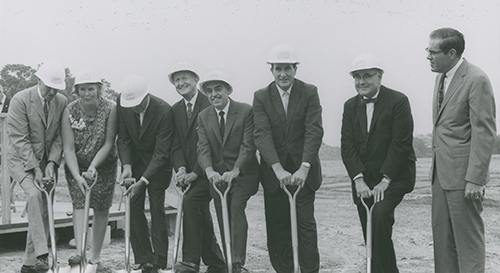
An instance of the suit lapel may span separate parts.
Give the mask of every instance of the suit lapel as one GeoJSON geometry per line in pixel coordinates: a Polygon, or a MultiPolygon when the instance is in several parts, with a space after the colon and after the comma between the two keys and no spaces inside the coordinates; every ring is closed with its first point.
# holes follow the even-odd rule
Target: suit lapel
{"type": "MultiPolygon", "coordinates": [[[[177,120],[178,119],[177,123],[180,124],[182,137],[183,139],[187,138],[188,131],[189,126],[187,116],[187,110],[185,102],[183,98],[180,102],[179,107],[179,115],[176,116],[177,120]]],[[[193,109],[193,113],[194,115],[194,111],[193,109]]]]}
{"type": "Polygon", "coordinates": [[[292,117],[302,96],[302,89],[299,85],[299,84],[295,79],[290,95],[289,102],[287,112],[287,119],[288,121],[292,120],[292,117]]]}
{"type": "MultiPolygon", "coordinates": [[[[187,136],[189,130],[190,130],[194,123],[194,121],[198,115],[198,113],[202,110],[203,98],[203,96],[205,96],[198,91],[197,90],[198,94],[196,101],[193,106],[193,110],[192,117],[193,117],[189,122],[187,127],[186,136],[187,136]]],[[[187,114],[186,116],[186,123],[187,121],[187,114]]],[[[186,111],[185,112],[186,114],[186,111]]]]}
{"type": "Polygon", "coordinates": [[[237,108],[239,107],[236,107],[234,101],[231,101],[230,104],[228,111],[228,113],[226,116],[225,132],[224,133],[223,143],[222,145],[224,146],[228,137],[229,133],[231,130],[233,126],[236,119],[237,113],[238,113],[237,108]]]}
{"type": "Polygon", "coordinates": [[[466,60],[464,60],[455,73],[448,87],[445,91],[445,93],[442,105],[438,112],[437,116],[435,120],[437,121],[443,110],[446,106],[450,99],[456,92],[458,89],[458,87],[462,85],[464,77],[465,77],[467,70],[468,64],[466,60]]]}
{"type": "Polygon", "coordinates": [[[357,99],[357,106],[356,110],[360,128],[363,135],[363,138],[366,139],[367,133],[367,124],[366,109],[366,105],[362,103],[361,102],[361,96],[358,95],[356,101],[357,99]]]}
{"type": "Polygon", "coordinates": [[[222,142],[222,137],[220,133],[219,124],[217,113],[214,107],[212,106],[210,107],[213,108],[209,111],[208,120],[210,127],[212,127],[212,129],[219,143],[222,145],[223,141],[222,142]]]}
{"type": "Polygon", "coordinates": [[[44,114],[42,102],[38,94],[37,87],[38,86],[34,86],[30,93],[30,99],[35,110],[38,114],[40,117],[45,128],[47,128],[47,122],[45,118],[45,114],[44,114]]]}
{"type": "Polygon", "coordinates": [[[380,114],[385,107],[386,91],[384,86],[381,86],[377,101],[374,106],[374,110],[371,123],[370,126],[370,131],[371,131],[378,118],[380,115],[380,114]]]}
{"type": "Polygon", "coordinates": [[[151,123],[155,116],[155,115],[157,108],[157,104],[156,102],[150,94],[150,102],[148,106],[144,115],[142,124],[138,139],[140,139],[143,135],[146,130],[151,123]]]}
{"type": "Polygon", "coordinates": [[[275,82],[272,82],[270,88],[269,87],[270,92],[271,100],[278,114],[280,120],[284,125],[286,122],[286,117],[279,91],[278,90],[275,82]]]}

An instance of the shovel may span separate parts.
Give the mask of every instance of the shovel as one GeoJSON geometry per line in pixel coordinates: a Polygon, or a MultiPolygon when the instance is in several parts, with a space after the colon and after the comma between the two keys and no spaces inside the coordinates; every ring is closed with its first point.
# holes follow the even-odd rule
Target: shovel
{"type": "MultiPolygon", "coordinates": [[[[116,273],[141,273],[141,270],[132,270],[130,266],[130,193],[125,196],[125,207],[126,205],[125,212],[125,269],[116,271],[116,273]]],[[[120,184],[120,188],[124,194],[130,186],[136,182],[135,178],[127,178],[120,184]]]]}
{"type": "Polygon", "coordinates": [[[79,273],[88,272],[95,272],[97,268],[97,264],[87,264],[86,253],[87,236],[89,223],[89,214],[90,206],[91,192],[93,188],[97,183],[98,174],[96,172],[92,182],[92,177],[88,172],[83,172],[82,175],[85,179],[87,183],[87,187],[85,189],[85,203],[84,207],[83,228],[81,246],[81,261],[79,273]]]}
{"type": "Polygon", "coordinates": [[[287,195],[289,200],[290,206],[290,215],[291,231],[292,247],[293,255],[294,273],[299,273],[300,271],[299,263],[298,242],[298,231],[297,222],[296,203],[296,199],[301,187],[297,187],[294,193],[292,194],[292,190],[289,190],[287,186],[282,185],[282,188],[287,195]]]}
{"type": "Polygon", "coordinates": [[[367,268],[366,273],[371,273],[372,248],[372,221],[373,209],[376,203],[375,203],[369,208],[367,204],[365,202],[363,198],[360,198],[362,203],[365,208],[367,214],[366,239],[366,262],[367,268]]]}
{"type": "MultiPolygon", "coordinates": [[[[180,236],[182,224],[183,214],[183,200],[186,193],[187,193],[191,186],[191,184],[188,185],[188,186],[183,189],[182,187],[176,187],[176,189],[178,196],[178,203],[176,219],[176,223],[174,237],[174,238],[173,261],[172,263],[174,267],[176,263],[177,263],[180,244],[179,245],[180,240],[180,236]]],[[[175,272],[173,268],[171,270],[163,271],[160,272],[169,273],[173,273],[175,272]]]]}
{"type": "Polygon", "coordinates": [[[226,248],[226,261],[228,269],[228,273],[232,273],[232,259],[231,242],[230,225],[229,220],[227,200],[227,196],[229,192],[233,182],[229,182],[224,192],[221,192],[216,184],[217,183],[212,183],[215,190],[221,199],[222,209],[222,215],[224,232],[224,236],[226,248]]]}
{"type": "Polygon", "coordinates": [[[59,273],[59,268],[57,262],[56,240],[54,219],[53,204],[53,199],[57,182],[53,177],[43,177],[42,180],[42,185],[39,185],[36,181],[34,184],[37,188],[39,190],[45,194],[47,202],[48,219],[49,227],[49,231],[51,243],[52,263],[48,272],[51,273],[59,273]]]}

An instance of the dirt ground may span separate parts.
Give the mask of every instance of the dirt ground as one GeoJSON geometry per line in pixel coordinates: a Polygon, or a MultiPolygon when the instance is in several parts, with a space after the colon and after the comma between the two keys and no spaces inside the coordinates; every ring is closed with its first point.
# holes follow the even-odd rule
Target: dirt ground
{"type": "MultiPolygon", "coordinates": [[[[325,177],[323,185],[317,192],[315,206],[315,215],[317,220],[321,266],[320,272],[341,272],[352,273],[365,272],[365,249],[360,226],[355,207],[352,202],[351,191],[345,169],[340,161],[327,161],[322,163],[325,177]]],[[[415,190],[406,196],[397,209],[393,236],[400,272],[433,272],[433,254],[430,211],[431,203],[430,183],[428,177],[430,159],[419,159],[417,166],[417,184],[415,190]]],[[[487,187],[483,215],[486,231],[486,272],[500,272],[500,156],[495,155],[491,165],[491,180],[487,187]]],[[[248,250],[246,266],[251,272],[273,272],[267,254],[263,199],[261,190],[248,202],[247,213],[249,225],[248,250]]],[[[23,261],[24,234],[9,235],[9,240],[2,239],[0,249],[0,272],[4,273],[19,272],[23,261]]],[[[122,230],[115,230],[112,234],[111,244],[105,246],[102,255],[103,262],[97,272],[111,272],[118,269],[123,269],[124,242],[122,230]]],[[[58,246],[58,257],[60,264],[65,265],[68,257],[74,254],[76,250],[68,246],[67,239],[61,236],[58,246]]],[[[172,250],[169,254],[169,266],[171,266],[172,250]]],[[[170,250],[174,247],[171,242],[170,250]]]]}

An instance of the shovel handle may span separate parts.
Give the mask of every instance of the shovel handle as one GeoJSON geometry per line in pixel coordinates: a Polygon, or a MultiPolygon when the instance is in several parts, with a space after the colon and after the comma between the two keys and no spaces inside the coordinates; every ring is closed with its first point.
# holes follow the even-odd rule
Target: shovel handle
{"type": "Polygon", "coordinates": [[[57,184],[57,180],[52,177],[43,177],[41,185],[39,185],[35,180],[34,184],[36,188],[42,192],[46,196],[48,217],[49,229],[50,238],[51,242],[51,250],[53,258],[51,268],[52,272],[56,272],[57,260],[56,242],[55,235],[55,227],[54,220],[53,203],[55,189],[57,184]]]}
{"type": "Polygon", "coordinates": [[[291,235],[292,245],[293,257],[294,269],[294,273],[299,273],[300,271],[299,261],[298,246],[298,230],[297,223],[296,202],[297,196],[300,191],[301,187],[296,187],[295,191],[292,195],[293,187],[282,186],[282,188],[287,195],[289,200],[290,206],[290,215],[291,235]]]}
{"type": "Polygon", "coordinates": [[[174,266],[177,261],[178,257],[181,228],[182,228],[183,210],[183,200],[185,195],[189,190],[191,188],[191,184],[188,185],[188,186],[183,189],[180,187],[176,187],[176,190],[178,194],[178,205],[177,210],[176,223],[174,237],[173,262],[174,266]]]}
{"type": "Polygon", "coordinates": [[[89,222],[89,215],[91,196],[92,190],[97,183],[98,173],[96,172],[94,176],[90,175],[90,173],[86,172],[82,172],[82,176],[86,181],[88,187],[85,188],[85,198],[84,211],[82,231],[81,246],[80,252],[81,260],[81,264],[80,270],[82,273],[85,268],[87,263],[86,254],[86,250],[87,238],[89,222]]]}
{"type": "Polygon", "coordinates": [[[227,198],[229,192],[232,185],[232,181],[229,181],[226,189],[222,192],[214,182],[212,184],[215,190],[221,198],[222,212],[223,225],[224,231],[224,239],[226,247],[226,261],[228,269],[228,273],[232,273],[232,259],[231,240],[230,227],[228,211],[227,198]]]}
{"type": "Polygon", "coordinates": [[[372,206],[370,207],[369,208],[364,199],[365,198],[360,198],[361,202],[365,209],[367,214],[366,233],[366,255],[367,273],[371,273],[371,269],[372,249],[372,243],[373,245],[372,236],[372,222],[373,210],[376,204],[376,202],[374,202],[372,206]]]}

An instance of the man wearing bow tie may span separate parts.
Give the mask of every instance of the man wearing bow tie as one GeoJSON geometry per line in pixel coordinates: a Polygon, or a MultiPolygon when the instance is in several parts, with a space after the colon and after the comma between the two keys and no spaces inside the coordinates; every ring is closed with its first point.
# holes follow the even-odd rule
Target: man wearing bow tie
{"type": "Polygon", "coordinates": [[[402,200],[405,194],[413,190],[415,182],[415,154],[412,146],[413,122],[410,105],[408,99],[404,94],[381,85],[382,76],[384,72],[378,59],[370,53],[363,53],[355,58],[350,75],[354,78],[355,86],[358,94],[345,102],[343,113],[341,135],[341,148],[342,158],[352,182],[353,197],[358,210],[358,214],[361,222],[364,236],[366,241],[366,231],[367,217],[365,209],[360,200],[362,197],[370,207],[376,202],[373,212],[373,243],[372,272],[398,272],[395,253],[391,237],[394,220],[394,211],[396,207],[402,200]]]}

